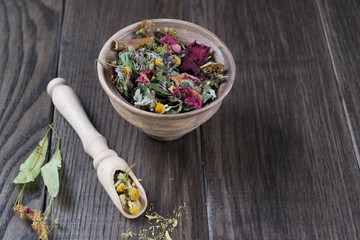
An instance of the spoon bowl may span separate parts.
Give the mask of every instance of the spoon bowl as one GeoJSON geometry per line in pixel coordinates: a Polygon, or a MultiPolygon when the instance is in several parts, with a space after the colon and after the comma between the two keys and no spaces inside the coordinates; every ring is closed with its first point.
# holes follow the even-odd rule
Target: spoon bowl
{"type": "Polygon", "coordinates": [[[131,170],[129,174],[130,178],[134,181],[139,192],[139,199],[141,206],[138,214],[134,215],[129,214],[125,212],[122,206],[118,195],[114,187],[114,184],[107,184],[114,181],[114,177],[115,173],[119,170],[125,172],[129,168],[126,163],[124,165],[124,160],[119,157],[111,157],[102,161],[99,165],[97,171],[97,175],[99,180],[105,189],[115,205],[122,214],[128,218],[135,218],[142,214],[146,210],[147,204],[147,200],[145,191],[139,181],[131,170]]]}

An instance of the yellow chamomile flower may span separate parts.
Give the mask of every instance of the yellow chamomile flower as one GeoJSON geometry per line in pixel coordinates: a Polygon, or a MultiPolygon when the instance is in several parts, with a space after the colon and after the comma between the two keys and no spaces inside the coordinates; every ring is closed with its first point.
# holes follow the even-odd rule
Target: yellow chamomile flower
{"type": "Polygon", "coordinates": [[[155,61],[155,65],[158,67],[162,67],[164,64],[161,59],[157,58],[155,61]]]}
{"type": "Polygon", "coordinates": [[[140,203],[137,199],[136,201],[131,203],[129,207],[129,210],[130,214],[134,215],[138,213],[140,209],[140,203]]]}
{"type": "Polygon", "coordinates": [[[177,67],[179,67],[181,64],[181,60],[179,56],[175,55],[174,56],[175,60],[173,61],[176,62],[177,67]]]}
{"type": "Polygon", "coordinates": [[[134,200],[138,199],[139,195],[139,191],[134,187],[130,189],[129,192],[129,197],[132,201],[136,201],[134,200]]]}
{"type": "Polygon", "coordinates": [[[123,70],[123,72],[125,75],[129,75],[131,72],[131,68],[127,66],[125,66],[123,70]]]}
{"type": "Polygon", "coordinates": [[[118,192],[120,193],[124,191],[126,187],[124,183],[122,183],[117,187],[116,191],[117,189],[117,193],[118,192]]]}
{"type": "Polygon", "coordinates": [[[157,103],[155,107],[155,111],[154,109],[155,113],[161,114],[164,113],[165,108],[163,104],[159,103],[157,103]]]}

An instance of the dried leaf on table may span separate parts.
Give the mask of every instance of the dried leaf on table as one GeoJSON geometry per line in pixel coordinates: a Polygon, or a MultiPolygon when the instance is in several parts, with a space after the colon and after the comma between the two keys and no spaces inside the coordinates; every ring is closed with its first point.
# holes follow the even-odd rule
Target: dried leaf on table
{"type": "Polygon", "coordinates": [[[61,163],[62,159],[60,150],[58,145],[56,150],[55,152],[48,163],[41,168],[41,174],[44,180],[44,182],[46,186],[51,197],[55,198],[57,196],[59,189],[59,178],[58,171],[61,167],[61,163]]]}
{"type": "Polygon", "coordinates": [[[40,141],[38,145],[28,158],[26,160],[20,167],[20,171],[16,178],[12,182],[18,184],[21,183],[25,183],[29,182],[34,181],[37,176],[39,175],[41,166],[45,160],[47,150],[48,146],[48,132],[45,137],[40,141]]]}

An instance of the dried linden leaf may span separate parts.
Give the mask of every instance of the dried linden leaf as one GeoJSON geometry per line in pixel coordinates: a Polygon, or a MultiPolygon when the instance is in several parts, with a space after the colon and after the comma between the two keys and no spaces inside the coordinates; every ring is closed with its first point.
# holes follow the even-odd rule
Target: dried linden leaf
{"type": "Polygon", "coordinates": [[[20,167],[20,171],[16,178],[12,182],[16,184],[30,182],[35,180],[35,178],[39,175],[41,166],[45,160],[47,150],[48,146],[48,142],[47,133],[46,136],[40,141],[38,145],[28,158],[26,160],[20,167]]]}
{"type": "Polygon", "coordinates": [[[54,154],[52,156],[49,162],[41,168],[41,174],[43,178],[45,184],[51,197],[55,198],[57,196],[59,189],[59,180],[58,171],[61,167],[61,163],[62,159],[60,150],[58,145],[56,150],[54,154]]]}

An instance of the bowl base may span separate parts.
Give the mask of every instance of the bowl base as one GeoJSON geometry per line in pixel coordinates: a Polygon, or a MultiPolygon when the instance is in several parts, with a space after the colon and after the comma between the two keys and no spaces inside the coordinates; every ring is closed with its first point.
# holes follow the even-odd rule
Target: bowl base
{"type": "Polygon", "coordinates": [[[184,136],[185,134],[174,135],[170,136],[158,136],[150,134],[145,132],[146,135],[155,140],[160,141],[173,141],[178,139],[184,136]]]}

